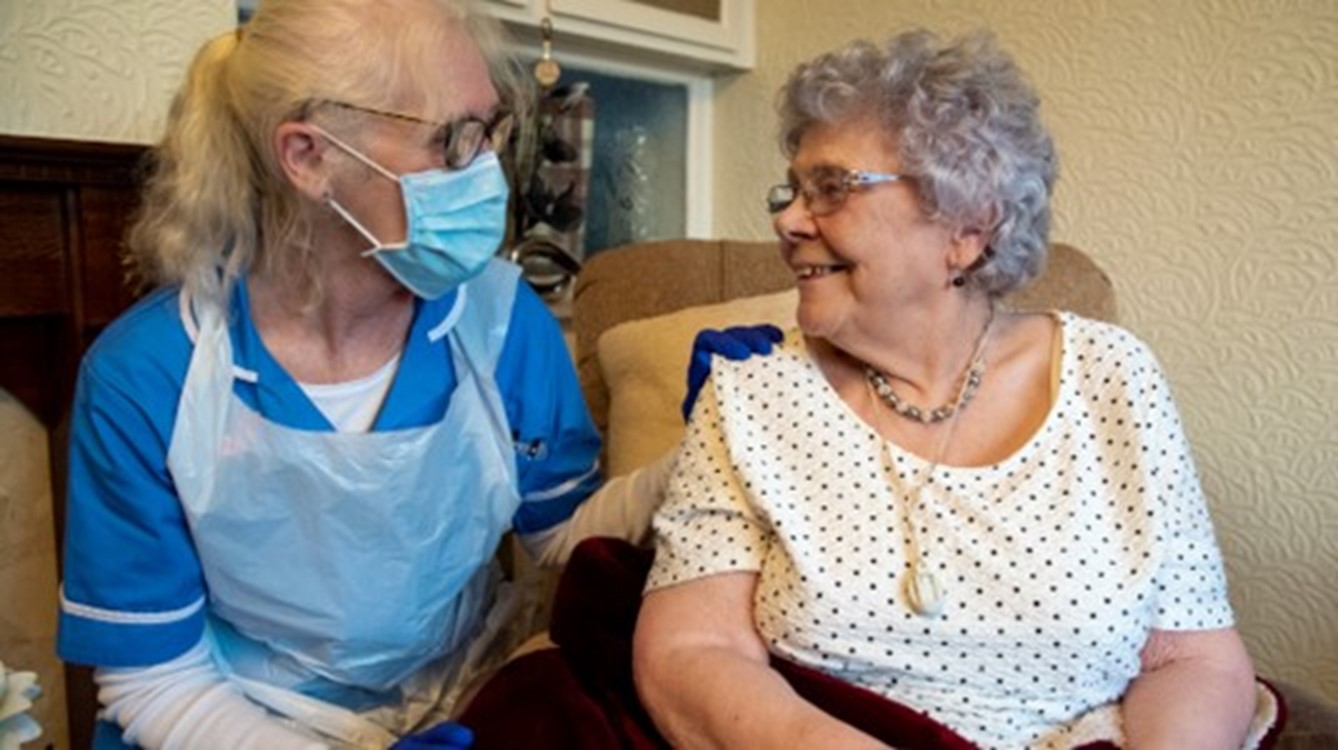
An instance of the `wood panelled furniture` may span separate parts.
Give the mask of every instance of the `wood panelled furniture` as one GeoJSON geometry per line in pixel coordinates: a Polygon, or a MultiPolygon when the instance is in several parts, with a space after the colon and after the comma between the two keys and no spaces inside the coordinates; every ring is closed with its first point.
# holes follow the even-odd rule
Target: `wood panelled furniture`
{"type": "MultiPolygon", "coordinates": [[[[51,474],[58,541],[63,536],[66,436],[66,424],[79,358],[98,332],[133,300],[134,295],[124,281],[120,249],[124,229],[137,204],[140,168],[146,149],[142,146],[6,136],[0,136],[0,386],[21,401],[44,424],[50,437],[51,474]]],[[[73,748],[88,748],[97,704],[88,669],[70,667],[66,672],[70,737],[73,748]]]]}

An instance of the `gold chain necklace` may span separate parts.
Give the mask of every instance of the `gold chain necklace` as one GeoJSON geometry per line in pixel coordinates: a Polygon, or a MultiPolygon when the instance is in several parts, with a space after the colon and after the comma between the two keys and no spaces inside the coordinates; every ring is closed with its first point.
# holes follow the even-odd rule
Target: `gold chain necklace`
{"type": "MultiPolygon", "coordinates": [[[[989,316],[978,339],[966,374],[954,402],[935,411],[947,410],[946,415],[936,419],[919,419],[923,423],[930,424],[949,420],[929,465],[919,476],[913,491],[902,505],[902,516],[907,532],[909,572],[903,585],[906,598],[911,609],[922,617],[935,618],[942,613],[947,595],[937,576],[925,565],[911,511],[911,500],[918,502],[945,455],[958,421],[955,417],[978,388],[985,369],[984,353],[994,317],[994,308],[991,304],[989,316]]],[[[887,404],[900,414],[896,406],[875,392],[875,380],[868,376],[866,386],[874,413],[875,426],[880,442],[880,452],[886,457],[886,440],[883,436],[881,404],[887,404]]],[[[873,371],[866,364],[866,372],[873,371]]],[[[891,466],[885,464],[890,475],[891,466]]]]}

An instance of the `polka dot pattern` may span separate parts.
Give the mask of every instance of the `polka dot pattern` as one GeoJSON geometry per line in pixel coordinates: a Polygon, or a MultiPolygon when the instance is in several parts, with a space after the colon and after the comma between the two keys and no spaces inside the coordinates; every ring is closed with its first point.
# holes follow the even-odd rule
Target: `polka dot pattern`
{"type": "Polygon", "coordinates": [[[883,440],[838,398],[793,331],[773,355],[736,362],[718,359],[686,435],[666,503],[656,517],[657,557],[647,587],[652,589],[727,571],[757,571],[754,617],[759,632],[774,654],[819,669],[923,710],[984,747],[1064,747],[1070,724],[1083,714],[1118,699],[1139,669],[1139,653],[1150,629],[1193,630],[1232,625],[1222,563],[1190,453],[1167,383],[1148,347],[1118,327],[1058,312],[1064,333],[1059,398],[1030,442],[999,464],[973,468],[938,467],[920,490],[928,462],[883,440]],[[946,611],[936,619],[920,618],[907,605],[903,586],[909,566],[907,518],[914,524],[924,564],[934,571],[946,592],[946,611]]]}

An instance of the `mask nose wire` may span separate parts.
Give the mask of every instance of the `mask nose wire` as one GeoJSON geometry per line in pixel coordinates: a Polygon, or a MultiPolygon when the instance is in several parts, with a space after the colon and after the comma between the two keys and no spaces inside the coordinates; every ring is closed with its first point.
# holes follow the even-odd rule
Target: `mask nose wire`
{"type": "MultiPolygon", "coordinates": [[[[399,183],[399,177],[357,150],[345,142],[314,123],[310,123],[311,127],[340,149],[388,179],[399,183]]],[[[373,246],[362,253],[362,257],[367,257],[374,254],[383,247],[382,243],[359,221],[331,195],[326,195],[326,203],[368,241],[373,246]]]]}

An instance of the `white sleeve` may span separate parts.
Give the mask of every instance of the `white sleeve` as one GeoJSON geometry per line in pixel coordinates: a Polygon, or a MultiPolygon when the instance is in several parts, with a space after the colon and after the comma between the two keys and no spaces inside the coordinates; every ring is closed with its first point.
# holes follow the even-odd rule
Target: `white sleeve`
{"type": "Polygon", "coordinates": [[[234,748],[241,750],[316,750],[330,747],[316,737],[306,733],[247,699],[238,688],[229,682],[213,662],[206,644],[202,641],[186,653],[170,661],[144,668],[98,668],[94,674],[99,701],[104,708],[102,716],[122,727],[125,741],[148,750],[205,747],[234,748]]]}
{"type": "Polygon", "coordinates": [[[677,456],[677,447],[654,461],[628,474],[610,479],[602,487],[576,508],[572,516],[565,521],[549,529],[517,536],[529,555],[540,565],[559,565],[566,562],[575,546],[590,536],[612,536],[640,544],[647,537],[652,516],[663,500],[669,476],[677,456]]]}

